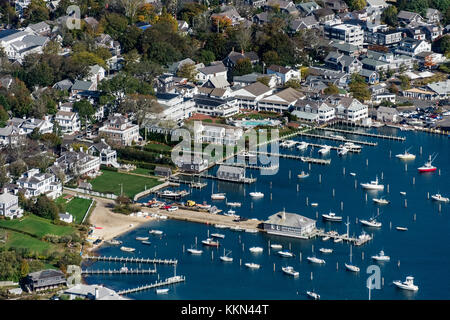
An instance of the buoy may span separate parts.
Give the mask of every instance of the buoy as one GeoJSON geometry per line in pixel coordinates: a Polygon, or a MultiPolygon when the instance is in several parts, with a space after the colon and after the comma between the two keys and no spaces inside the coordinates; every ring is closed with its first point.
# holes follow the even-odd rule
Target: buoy
{"type": "Polygon", "coordinates": [[[289,170],[289,179],[291,179],[291,170],[289,170]]]}
{"type": "Polygon", "coordinates": [[[308,197],[306,197],[306,206],[308,206],[308,197]]]}
{"type": "Polygon", "coordinates": [[[415,185],[415,177],[413,177],[413,185],[415,185]]]}
{"type": "Polygon", "coordinates": [[[343,201],[341,201],[341,211],[343,211],[343,207],[344,205],[343,201]]]}
{"type": "Polygon", "coordinates": [[[406,198],[404,204],[405,208],[407,208],[407,200],[406,198]]]}
{"type": "Polygon", "coordinates": [[[335,196],[335,189],[333,187],[332,193],[334,199],[335,196]]]}
{"type": "Polygon", "coordinates": [[[319,174],[319,183],[323,182],[321,181],[322,179],[321,178],[321,174],[319,174]]]}
{"type": "Polygon", "coordinates": [[[368,157],[366,160],[366,166],[368,166],[368,157]]]}

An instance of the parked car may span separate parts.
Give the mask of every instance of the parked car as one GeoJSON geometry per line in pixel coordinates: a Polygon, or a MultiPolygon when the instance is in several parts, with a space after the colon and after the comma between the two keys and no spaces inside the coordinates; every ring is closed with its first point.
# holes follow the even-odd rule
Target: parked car
{"type": "Polygon", "coordinates": [[[171,207],[166,210],[169,211],[174,211],[178,210],[178,207],[176,206],[169,206],[171,207]]]}

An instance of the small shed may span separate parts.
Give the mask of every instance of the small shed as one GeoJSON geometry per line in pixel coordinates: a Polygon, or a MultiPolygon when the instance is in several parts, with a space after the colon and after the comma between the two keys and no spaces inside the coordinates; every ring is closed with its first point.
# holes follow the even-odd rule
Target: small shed
{"type": "Polygon", "coordinates": [[[170,177],[172,174],[172,172],[171,168],[167,167],[157,166],[156,168],[155,166],[154,172],[155,176],[170,177]]]}

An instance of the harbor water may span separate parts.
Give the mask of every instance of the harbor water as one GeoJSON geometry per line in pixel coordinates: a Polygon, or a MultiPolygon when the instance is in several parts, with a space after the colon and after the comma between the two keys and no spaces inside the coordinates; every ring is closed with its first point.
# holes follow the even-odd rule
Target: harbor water
{"type": "MultiPolygon", "coordinates": [[[[360,300],[368,299],[367,278],[371,275],[366,272],[368,265],[380,266],[381,289],[371,289],[371,299],[450,299],[450,275],[447,270],[450,263],[450,203],[432,201],[431,195],[438,193],[450,197],[450,150],[448,137],[390,128],[371,129],[347,128],[375,133],[404,136],[407,140],[402,142],[338,133],[350,139],[377,142],[378,146],[364,146],[361,153],[348,153],[340,158],[333,149],[328,155],[320,156],[317,148],[300,151],[296,149],[280,149],[280,153],[293,154],[332,160],[330,165],[314,165],[295,160],[280,158],[277,175],[260,175],[257,170],[247,170],[246,174],[257,178],[257,182],[248,185],[212,180],[203,180],[209,184],[201,190],[193,189],[187,199],[214,204],[225,212],[229,209],[223,201],[211,201],[212,185],[214,181],[214,193],[225,192],[228,202],[242,202],[242,207],[232,209],[242,217],[264,220],[273,214],[283,210],[317,220],[317,227],[326,231],[335,230],[341,235],[347,232],[345,222],[349,219],[349,236],[359,236],[363,230],[373,236],[373,240],[361,246],[352,248],[352,263],[360,267],[360,273],[346,272],[344,264],[349,262],[350,245],[345,242],[322,241],[321,237],[306,240],[255,233],[239,232],[228,229],[217,229],[211,225],[172,220],[153,221],[119,237],[124,246],[136,248],[134,253],[122,252],[119,246],[104,245],[96,252],[101,255],[178,259],[176,270],[171,265],[156,265],[157,274],[141,275],[96,275],[84,277],[87,283],[103,284],[115,290],[132,288],[162,280],[175,274],[186,276],[186,282],[169,286],[168,294],[157,294],[155,289],[134,293],[127,296],[132,299],[238,299],[285,300],[308,299],[305,292],[314,289],[324,299],[360,300]],[[413,292],[398,289],[391,282],[395,280],[405,281],[406,276],[413,276],[419,291],[413,292]],[[439,170],[433,173],[420,174],[417,169],[433,154],[438,154],[433,163],[439,170]],[[200,243],[212,233],[223,233],[219,248],[205,247],[200,243]],[[359,184],[372,181],[377,177],[385,190],[366,192],[359,184]],[[282,258],[268,244],[283,244],[283,249],[290,250],[295,256],[291,258],[282,258]],[[381,228],[364,227],[358,222],[373,216],[383,224],[381,228]],[[410,147],[409,152],[417,155],[415,160],[406,162],[394,157],[410,147]],[[321,215],[331,212],[343,217],[343,222],[324,222],[321,215]],[[370,257],[377,254],[381,249],[390,257],[390,262],[377,262],[370,257]],[[285,266],[292,266],[300,275],[295,278],[285,274],[280,269],[285,266]],[[326,260],[324,265],[311,264],[307,259],[310,255],[326,260]],[[203,250],[203,255],[192,255],[186,250],[194,246],[197,238],[197,248],[203,250]],[[233,262],[220,261],[225,249],[232,252],[233,262]],[[382,197],[390,201],[388,205],[376,205],[372,199],[382,197]],[[253,191],[264,192],[264,198],[252,199],[248,194],[253,191]],[[150,246],[134,239],[140,236],[150,236],[150,246]],[[244,266],[248,261],[262,265],[260,269],[249,269],[244,266]],[[150,229],[163,230],[163,236],[148,235],[150,229]],[[256,254],[249,251],[252,246],[262,247],[265,251],[256,254]],[[296,177],[302,171],[309,172],[309,177],[302,179],[296,177]],[[319,248],[331,248],[334,252],[326,254],[320,252],[319,248]],[[396,226],[407,227],[407,231],[397,231],[396,226]],[[310,203],[318,203],[315,208],[310,203]]],[[[91,269],[120,269],[122,263],[87,262],[83,267],[91,269]]],[[[331,140],[297,137],[293,140],[336,146],[340,143],[331,140]]],[[[149,269],[150,265],[127,264],[128,268],[149,269]]],[[[316,134],[327,135],[331,133],[321,131],[316,134]]],[[[147,202],[152,196],[139,200],[147,202]]],[[[218,167],[210,169],[213,175],[218,167]]],[[[189,190],[186,185],[179,188],[189,190]]]]}

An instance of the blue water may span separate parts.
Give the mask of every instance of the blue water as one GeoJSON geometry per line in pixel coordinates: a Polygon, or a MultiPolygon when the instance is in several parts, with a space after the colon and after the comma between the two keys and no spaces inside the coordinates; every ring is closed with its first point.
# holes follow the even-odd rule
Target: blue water
{"type": "MultiPolygon", "coordinates": [[[[419,132],[403,132],[383,127],[378,133],[406,136],[406,142],[389,141],[358,136],[347,136],[354,139],[379,142],[377,147],[364,146],[361,153],[338,157],[335,150],[323,158],[333,159],[329,166],[309,165],[296,160],[280,159],[279,172],[273,176],[260,176],[257,171],[247,171],[259,180],[250,186],[214,181],[214,192],[226,192],[228,200],[242,202],[242,207],[234,210],[243,217],[263,219],[282,210],[300,214],[317,220],[317,226],[326,230],[336,230],[341,234],[347,232],[344,223],[323,222],[320,215],[332,211],[350,220],[350,235],[359,235],[363,229],[375,237],[372,241],[360,247],[353,247],[353,262],[362,270],[357,274],[346,271],[343,264],[349,261],[349,244],[343,243],[323,242],[320,238],[308,240],[232,231],[202,224],[171,220],[150,222],[146,225],[120,237],[125,245],[137,248],[135,253],[122,252],[118,247],[104,246],[98,250],[98,254],[105,255],[176,258],[179,262],[175,273],[186,275],[186,282],[172,286],[168,295],[157,295],[153,289],[128,296],[133,299],[306,299],[305,290],[315,289],[323,299],[368,299],[366,267],[373,264],[379,265],[384,283],[382,288],[371,292],[371,299],[450,299],[450,240],[450,204],[442,204],[440,213],[438,203],[427,199],[427,192],[450,196],[450,151],[448,138],[419,132]],[[203,248],[203,256],[193,256],[182,250],[192,246],[197,236],[199,245],[207,236],[208,231],[226,234],[219,249],[203,248]],[[382,195],[392,203],[380,207],[380,216],[376,219],[384,224],[380,229],[363,228],[355,219],[369,218],[378,212],[371,198],[382,195]],[[385,186],[384,192],[368,193],[368,202],[359,183],[374,180],[377,174],[385,186]],[[420,291],[414,293],[397,289],[391,281],[404,279],[409,275],[413,275],[420,291]],[[441,171],[429,174],[419,174],[417,170],[432,153],[439,153],[434,163],[441,171]],[[268,241],[281,244],[295,254],[295,258],[282,258],[268,250],[268,241]],[[151,238],[152,246],[143,245],[134,237],[148,235],[148,229],[164,230],[164,236],[151,238]],[[405,163],[394,156],[411,146],[410,152],[416,154],[416,160],[405,163]],[[382,250],[391,257],[391,262],[375,263],[370,257],[382,250]],[[301,275],[296,279],[283,274],[280,267],[291,264],[301,275]],[[305,259],[312,254],[313,246],[315,255],[326,260],[326,265],[312,265],[305,259]],[[224,248],[232,251],[233,263],[225,263],[218,259],[224,248]],[[255,190],[265,193],[264,199],[252,200],[247,194],[255,190]],[[261,265],[260,270],[249,270],[244,266],[244,262],[255,262],[261,265]],[[265,252],[255,255],[247,250],[252,246],[262,246],[265,252]],[[296,176],[303,170],[311,172],[308,178],[300,180],[296,176]],[[335,249],[332,254],[323,254],[318,251],[322,247],[335,249]],[[409,230],[405,232],[397,231],[395,226],[406,226],[409,230]],[[310,204],[317,201],[318,207],[306,206],[306,197],[310,204]],[[401,190],[407,193],[405,197],[399,194],[401,190]],[[323,182],[319,184],[319,173],[323,182]],[[354,178],[349,172],[357,173],[354,178]],[[420,145],[424,151],[420,155],[420,145]],[[407,208],[403,199],[407,199],[407,208]]],[[[154,282],[158,275],[88,276],[86,283],[101,283],[117,290],[154,282]]],[[[211,180],[203,190],[193,190],[189,198],[198,202],[206,201],[210,204],[211,180]]],[[[161,279],[174,275],[173,266],[156,265],[161,279]]],[[[280,149],[281,153],[288,153],[319,157],[316,150],[308,149],[304,151],[280,149]]],[[[98,262],[88,268],[120,268],[121,264],[98,262]]],[[[317,143],[336,144],[327,140],[296,138],[317,143]]],[[[213,201],[220,208],[226,210],[225,201],[213,201]]]]}

